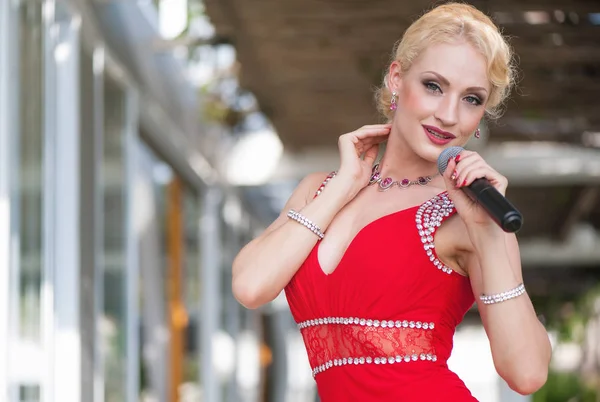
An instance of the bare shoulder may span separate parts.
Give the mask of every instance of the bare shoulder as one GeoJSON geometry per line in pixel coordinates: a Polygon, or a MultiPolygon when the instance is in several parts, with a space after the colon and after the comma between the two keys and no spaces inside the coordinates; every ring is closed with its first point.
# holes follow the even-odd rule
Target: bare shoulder
{"type": "Polygon", "coordinates": [[[307,192],[306,194],[306,203],[310,202],[310,201],[314,196],[321,185],[331,172],[316,172],[308,175],[302,180],[298,186],[299,189],[301,186],[305,187],[307,192]]]}
{"type": "Polygon", "coordinates": [[[265,231],[265,234],[275,230],[287,221],[287,214],[290,209],[299,210],[305,206],[313,199],[316,192],[325,179],[332,172],[316,172],[314,173],[310,173],[301,180],[292,193],[278,217],[265,231]]]}

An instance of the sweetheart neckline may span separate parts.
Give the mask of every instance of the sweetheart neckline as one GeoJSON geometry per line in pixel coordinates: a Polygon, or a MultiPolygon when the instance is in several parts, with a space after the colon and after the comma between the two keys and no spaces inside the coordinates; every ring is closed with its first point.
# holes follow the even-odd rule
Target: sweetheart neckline
{"type": "Polygon", "coordinates": [[[370,222],[360,229],[349,243],[340,260],[332,272],[328,273],[324,271],[320,262],[319,257],[319,253],[321,242],[318,243],[316,249],[315,256],[317,268],[327,277],[331,277],[334,273],[338,271],[339,266],[341,265],[350,249],[356,241],[363,233],[366,230],[375,224],[379,223],[387,219],[401,214],[420,207],[422,205],[417,205],[411,207],[392,212],[393,213],[386,214],[370,222]]]}
{"type": "Polygon", "coordinates": [[[364,226],[357,232],[344,251],[340,260],[332,272],[328,273],[324,271],[320,262],[319,257],[319,252],[322,241],[319,241],[316,246],[315,257],[316,265],[321,274],[328,278],[332,276],[338,269],[341,264],[345,258],[350,248],[367,228],[371,227],[372,225],[390,218],[407,212],[419,208],[423,205],[448,192],[443,190],[442,192],[438,193],[421,203],[410,207],[404,208],[382,216],[370,222],[364,226]]]}

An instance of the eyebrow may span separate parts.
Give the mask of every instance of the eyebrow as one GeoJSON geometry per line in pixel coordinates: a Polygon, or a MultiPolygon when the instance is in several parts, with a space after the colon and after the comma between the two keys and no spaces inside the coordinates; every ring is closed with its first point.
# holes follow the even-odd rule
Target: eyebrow
{"type": "MultiPolygon", "coordinates": [[[[450,86],[450,84],[448,80],[440,74],[433,71],[425,71],[425,73],[429,73],[435,75],[444,85],[449,86],[450,86]]],[[[466,89],[467,92],[478,91],[482,91],[487,94],[488,90],[482,87],[470,87],[466,89]]]]}

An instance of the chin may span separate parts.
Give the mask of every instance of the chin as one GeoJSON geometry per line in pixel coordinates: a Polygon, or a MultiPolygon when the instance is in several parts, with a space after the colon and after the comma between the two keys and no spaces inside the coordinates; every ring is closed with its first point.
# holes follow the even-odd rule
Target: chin
{"type": "Polygon", "coordinates": [[[421,158],[425,160],[433,163],[437,163],[438,158],[442,151],[447,148],[456,145],[451,143],[441,146],[430,144],[424,144],[420,148],[418,153],[421,158]]]}

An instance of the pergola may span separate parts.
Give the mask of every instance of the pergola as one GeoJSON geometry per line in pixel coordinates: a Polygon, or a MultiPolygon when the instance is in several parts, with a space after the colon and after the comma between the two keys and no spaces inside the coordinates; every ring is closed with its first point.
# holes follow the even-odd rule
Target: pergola
{"type": "MultiPolygon", "coordinates": [[[[596,0],[474,0],[469,2],[492,16],[508,37],[517,55],[520,75],[517,89],[507,104],[506,113],[496,122],[489,124],[485,137],[478,146],[494,166],[507,175],[511,183],[508,195],[524,214],[525,224],[519,235],[522,243],[523,262],[531,279],[531,288],[543,295],[557,290],[569,294],[581,290],[589,276],[600,278],[600,239],[596,234],[600,221],[600,100],[600,3],[596,0]]],[[[234,44],[241,67],[240,85],[254,94],[262,111],[272,122],[285,148],[285,156],[278,180],[270,185],[246,189],[246,195],[252,207],[268,221],[283,204],[278,195],[309,171],[336,168],[336,137],[363,125],[379,121],[373,102],[373,88],[379,85],[393,45],[412,21],[435,3],[430,1],[352,0],[293,0],[283,1],[205,0],[206,10],[219,35],[234,44]]]]}

